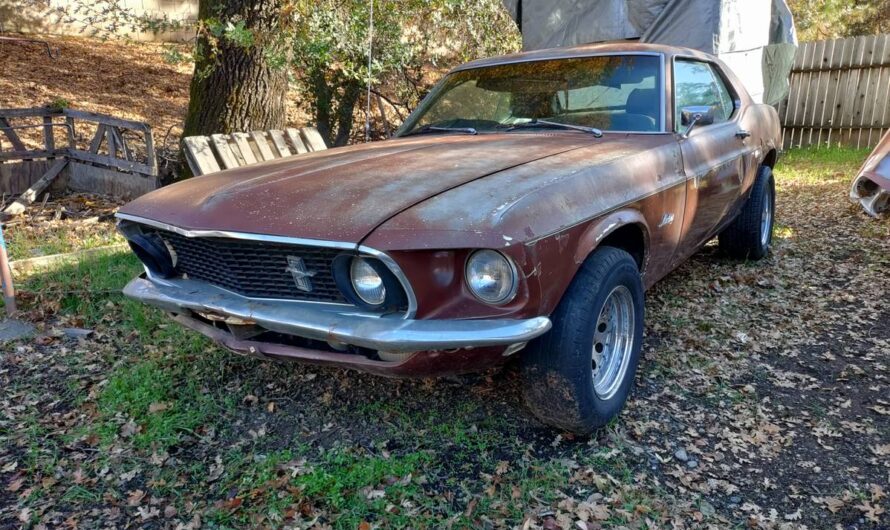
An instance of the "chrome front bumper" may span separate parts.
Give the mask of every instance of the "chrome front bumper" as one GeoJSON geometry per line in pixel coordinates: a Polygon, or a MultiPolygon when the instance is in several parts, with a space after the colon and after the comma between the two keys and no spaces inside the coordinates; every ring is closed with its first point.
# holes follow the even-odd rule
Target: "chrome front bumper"
{"type": "Polygon", "coordinates": [[[525,343],[547,332],[551,326],[550,318],[540,317],[524,320],[416,320],[362,313],[352,306],[298,301],[249,299],[205,283],[191,280],[162,280],[139,277],[130,282],[123,291],[126,296],[173,313],[193,312],[239,323],[252,324],[271,331],[316,340],[325,341],[333,345],[350,345],[381,351],[400,353],[456,349],[469,347],[502,346],[525,343]]]}

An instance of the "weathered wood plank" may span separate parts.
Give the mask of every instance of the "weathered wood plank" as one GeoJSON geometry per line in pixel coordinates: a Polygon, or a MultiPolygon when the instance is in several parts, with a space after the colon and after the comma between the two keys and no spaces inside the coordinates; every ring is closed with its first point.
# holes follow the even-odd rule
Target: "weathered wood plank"
{"type": "Polygon", "coordinates": [[[280,157],[288,157],[293,155],[287,145],[283,132],[279,130],[269,130],[268,132],[273,144],[277,150],[280,157]]]}
{"type": "Polygon", "coordinates": [[[158,165],[155,151],[152,128],[148,124],[143,133],[143,138],[146,150],[147,163],[151,166],[152,169],[151,176],[158,176],[158,165]]]}
{"type": "Polygon", "coordinates": [[[90,112],[65,109],[64,114],[72,118],[96,122],[105,125],[140,131],[150,130],[150,126],[143,122],[128,120],[112,117],[90,112]]]}
{"type": "Polygon", "coordinates": [[[58,110],[40,107],[41,108],[24,108],[0,109],[0,117],[7,118],[34,117],[38,117],[58,115],[62,115],[62,111],[58,110]]]}
{"type": "Polygon", "coordinates": [[[285,131],[287,137],[290,141],[294,151],[297,154],[304,154],[309,152],[309,151],[298,130],[294,128],[287,128],[285,131]]]}
{"type": "Polygon", "coordinates": [[[118,148],[117,139],[114,133],[114,127],[105,127],[106,135],[106,142],[108,154],[111,158],[117,158],[118,148]]]}
{"type": "Polygon", "coordinates": [[[246,133],[238,132],[231,135],[236,147],[244,161],[245,165],[248,165],[257,163],[257,159],[249,140],[250,136],[246,133]]]}
{"type": "Polygon", "coordinates": [[[276,157],[268,143],[266,137],[265,132],[261,131],[253,131],[249,133],[259,151],[261,159],[264,161],[274,160],[276,157]]]}
{"type": "Polygon", "coordinates": [[[14,202],[3,211],[9,215],[18,215],[24,212],[27,207],[34,202],[39,194],[49,186],[52,182],[62,171],[68,163],[68,159],[58,159],[42,177],[27,190],[14,202]]]}
{"type": "Polygon", "coordinates": [[[305,127],[300,129],[301,136],[303,137],[305,143],[311,152],[319,151],[326,150],[327,146],[319,132],[315,127],[305,127]]]}
{"type": "Polygon", "coordinates": [[[95,135],[92,140],[88,149],[91,153],[98,153],[100,147],[105,136],[106,125],[99,124],[96,131],[95,135]]]}
{"type": "Polygon", "coordinates": [[[52,116],[44,116],[43,119],[44,146],[46,150],[51,151],[55,150],[55,145],[53,125],[52,116]]]}
{"type": "Polygon", "coordinates": [[[159,187],[157,176],[149,176],[88,165],[88,164],[72,161],[69,168],[70,174],[68,186],[72,191],[81,191],[104,194],[129,199],[138,197],[159,187]]]}
{"type": "Polygon", "coordinates": [[[81,161],[90,162],[132,172],[143,173],[143,174],[155,176],[155,168],[141,162],[129,161],[100,154],[93,153],[77,149],[69,150],[69,156],[73,159],[81,161]]]}
{"type": "Polygon", "coordinates": [[[11,128],[10,122],[4,117],[0,117],[0,130],[2,130],[4,134],[12,145],[14,151],[26,151],[27,148],[17,135],[16,130],[11,128]]]}
{"type": "MultiPolygon", "coordinates": [[[[832,78],[831,82],[833,95],[830,100],[830,107],[828,115],[827,128],[827,145],[831,145],[833,130],[833,124],[835,124],[838,117],[838,112],[840,108],[840,102],[839,98],[843,97],[840,87],[841,77],[841,73],[838,69],[843,59],[845,51],[846,40],[833,40],[834,48],[831,61],[831,67],[834,69],[831,74],[832,78]]],[[[823,128],[827,123],[823,122],[823,128]]]]}
{"type": "MultiPolygon", "coordinates": [[[[44,160],[14,161],[0,164],[0,195],[4,194],[9,195],[18,195],[22,193],[41,178],[56,160],[42,159],[44,160]]],[[[59,184],[63,181],[67,171],[63,171],[62,176],[58,177],[50,186],[51,191],[59,188],[59,184]]]]}
{"type": "Polygon", "coordinates": [[[229,145],[227,136],[222,134],[214,134],[210,136],[212,145],[222,163],[224,169],[230,169],[240,167],[239,161],[235,156],[229,145]]]}
{"type": "Polygon", "coordinates": [[[186,137],[183,141],[187,162],[193,174],[197,176],[220,171],[221,169],[214,155],[207,138],[202,136],[186,137]]]}
{"type": "Polygon", "coordinates": [[[0,152],[0,162],[20,160],[35,160],[45,158],[52,158],[65,155],[69,152],[66,150],[56,150],[52,151],[38,150],[32,150],[28,151],[18,151],[0,152]]]}
{"type": "MultiPolygon", "coordinates": [[[[864,130],[862,127],[871,126],[872,117],[874,113],[875,97],[878,88],[877,83],[880,73],[878,69],[871,67],[864,71],[861,82],[862,106],[858,117],[857,124],[859,128],[857,135],[857,145],[868,145],[868,130],[864,130]]],[[[871,36],[866,39],[866,44],[864,60],[869,66],[873,66],[875,55],[879,42],[876,36],[871,36]]]]}
{"type": "Polygon", "coordinates": [[[76,129],[75,122],[74,118],[70,117],[66,117],[65,119],[67,139],[68,141],[68,148],[74,148],[76,143],[76,129]]]}

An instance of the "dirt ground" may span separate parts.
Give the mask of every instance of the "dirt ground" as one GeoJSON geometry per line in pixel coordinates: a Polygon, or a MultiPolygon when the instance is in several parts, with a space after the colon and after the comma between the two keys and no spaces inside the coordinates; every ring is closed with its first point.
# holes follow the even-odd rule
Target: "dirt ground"
{"type": "Polygon", "coordinates": [[[21,108],[45,106],[60,102],[76,109],[112,115],[121,118],[147,122],[152,126],[159,148],[169,130],[171,146],[177,143],[188,102],[188,93],[192,67],[189,62],[174,63],[169,60],[181,47],[166,45],[65,37],[39,37],[49,43],[56,58],[49,57],[44,46],[0,40],[0,108],[21,108]]]}
{"type": "MultiPolygon", "coordinates": [[[[26,108],[63,104],[75,109],[106,114],[121,118],[146,122],[152,127],[156,146],[161,154],[167,154],[178,145],[188,104],[190,82],[193,69],[188,45],[182,45],[102,40],[74,37],[41,36],[37,39],[49,43],[54,57],[48,56],[45,45],[0,40],[0,108],[26,108]]],[[[299,108],[298,93],[291,91],[288,120],[290,126],[305,126],[309,119],[299,108]]],[[[39,141],[39,130],[20,130],[24,140],[39,141]]]]}

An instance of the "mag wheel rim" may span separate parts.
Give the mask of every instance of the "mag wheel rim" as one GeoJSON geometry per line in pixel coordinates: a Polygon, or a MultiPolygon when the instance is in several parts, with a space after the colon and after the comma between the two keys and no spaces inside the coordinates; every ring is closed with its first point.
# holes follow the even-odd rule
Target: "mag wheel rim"
{"type": "Polygon", "coordinates": [[[762,211],[761,224],[760,231],[761,229],[761,245],[765,247],[769,244],[772,221],[772,195],[771,191],[767,190],[765,199],[765,203],[762,211]]]}
{"type": "Polygon", "coordinates": [[[613,289],[607,297],[601,309],[595,325],[592,350],[592,369],[595,392],[600,399],[607,400],[615,396],[625,378],[633,349],[635,322],[634,299],[629,289],[622,284],[613,289]]]}

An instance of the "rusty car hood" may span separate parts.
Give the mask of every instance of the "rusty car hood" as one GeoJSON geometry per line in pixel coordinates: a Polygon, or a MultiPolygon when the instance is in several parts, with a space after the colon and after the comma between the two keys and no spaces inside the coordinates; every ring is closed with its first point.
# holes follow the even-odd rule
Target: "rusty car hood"
{"type": "Polygon", "coordinates": [[[485,135],[420,136],[328,150],[225,171],[173,184],[143,196],[121,208],[121,214],[145,218],[190,230],[218,230],[358,243],[378,226],[399,213],[438,195],[486,176],[581,148],[593,146],[604,141],[583,133],[510,133],[485,135]]]}

